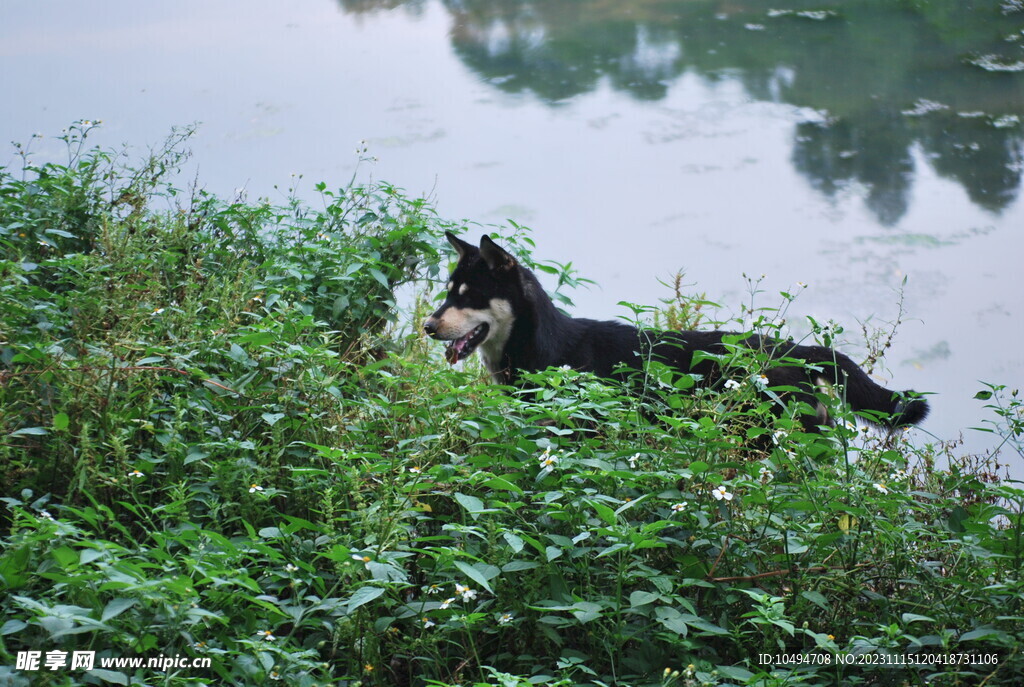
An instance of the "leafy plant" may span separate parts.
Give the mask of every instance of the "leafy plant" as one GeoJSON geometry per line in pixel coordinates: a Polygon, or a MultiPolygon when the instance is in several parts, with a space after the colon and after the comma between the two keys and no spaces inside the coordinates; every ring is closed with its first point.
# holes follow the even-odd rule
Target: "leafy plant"
{"type": "MultiPolygon", "coordinates": [[[[462,228],[440,220],[429,205],[387,185],[320,190],[324,208],[316,211],[292,197],[284,207],[184,193],[170,185],[182,138],[133,169],[122,155],[84,148],[85,123],[67,135],[71,162],[0,173],[0,455],[5,506],[0,541],[0,679],[15,684],[313,684],[656,685],[1014,684],[1022,666],[1021,518],[1024,490],[997,475],[996,456],[958,456],[950,446],[914,445],[905,434],[867,435],[834,397],[821,395],[837,425],[807,433],[778,389],[761,393],[758,373],[773,362],[759,350],[735,356],[736,384],[701,390],[652,366],[640,396],[590,375],[559,368],[527,376],[522,389],[487,384],[480,368],[450,369],[435,348],[407,329],[398,302],[426,311],[431,283],[443,269],[442,232],[462,228]],[[94,669],[18,670],[19,651],[96,651],[94,669]],[[211,659],[209,668],[112,667],[103,660],[161,655],[211,659]],[[969,654],[973,661],[924,660],[969,654]]],[[[761,307],[755,279],[740,327],[783,335],[790,296],[761,307]]],[[[1019,448],[1017,396],[994,384],[982,396],[993,408],[1003,448],[1019,448]]],[[[680,326],[708,315],[678,299],[667,315],[637,306],[637,318],[664,317],[680,326]]],[[[581,282],[569,265],[547,264],[562,288],[581,282]]],[[[533,265],[524,228],[512,226],[520,258],[533,265]]],[[[820,340],[837,333],[829,324],[813,329],[820,340]]]]}

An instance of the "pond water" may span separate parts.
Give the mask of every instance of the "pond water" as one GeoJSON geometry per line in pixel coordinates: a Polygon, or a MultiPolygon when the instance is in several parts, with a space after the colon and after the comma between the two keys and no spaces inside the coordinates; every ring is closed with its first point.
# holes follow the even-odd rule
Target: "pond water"
{"type": "MultiPolygon", "coordinates": [[[[316,181],[342,187],[354,174],[381,179],[435,198],[442,216],[495,224],[511,220],[532,227],[539,258],[571,263],[600,286],[574,295],[578,314],[611,318],[628,314],[618,301],[654,304],[670,293],[660,283],[683,269],[691,293],[704,293],[734,314],[751,299],[745,274],[759,280],[757,305],[776,306],[781,290],[801,291],[786,315],[799,335],[807,314],[846,325],[849,353],[863,353],[860,323],[883,328],[904,312],[882,376],[894,386],[936,392],[922,436],[948,439],[981,422],[980,380],[1020,387],[1023,381],[1024,207],[1020,199],[1024,134],[1024,1],[890,3],[787,0],[421,0],[188,1],[163,3],[6,0],[0,7],[1,131],[6,140],[27,141],[35,131],[51,137],[33,145],[40,159],[61,153],[53,136],[75,119],[103,119],[93,138],[100,145],[156,145],[174,126],[201,122],[191,146],[199,179],[213,192],[280,198],[289,185],[311,199],[316,181]],[[360,164],[354,151],[362,139],[377,162],[360,164]]],[[[966,430],[967,446],[979,451],[994,445],[992,436],[966,430]]],[[[14,164],[14,154],[4,152],[0,164],[14,164]]]]}

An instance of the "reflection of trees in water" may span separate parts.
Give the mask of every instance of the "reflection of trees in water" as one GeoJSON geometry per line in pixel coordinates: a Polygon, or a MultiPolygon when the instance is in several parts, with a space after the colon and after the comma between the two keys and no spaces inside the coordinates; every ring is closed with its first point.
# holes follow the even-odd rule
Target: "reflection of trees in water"
{"type": "Polygon", "coordinates": [[[1019,129],[1000,129],[983,120],[950,121],[963,118],[952,113],[922,120],[918,139],[939,175],[957,180],[963,186],[973,202],[992,211],[999,211],[1008,206],[1017,196],[1021,181],[1024,144],[1019,129]]]}
{"type": "Polygon", "coordinates": [[[847,120],[798,124],[795,149],[793,157],[796,168],[810,179],[813,186],[828,196],[832,196],[849,181],[861,182],[868,190],[866,203],[884,225],[892,225],[907,211],[907,195],[911,185],[913,162],[909,150],[909,136],[899,116],[886,116],[883,112],[872,117],[873,127],[860,127],[847,120]]]}
{"type": "Polygon", "coordinates": [[[370,14],[379,11],[384,11],[396,9],[401,7],[409,10],[416,14],[420,14],[427,3],[427,0],[338,0],[339,5],[347,12],[354,14],[370,14]]]}
{"type": "Polygon", "coordinates": [[[446,0],[445,4],[453,14],[454,22],[451,37],[455,52],[465,63],[495,86],[509,93],[532,92],[548,103],[556,103],[594,90],[602,79],[607,79],[615,89],[625,91],[638,99],[655,100],[664,96],[670,82],[685,70],[681,44],[675,30],[657,23],[635,22],[622,15],[623,7],[618,3],[595,5],[571,2],[472,0],[446,0]]]}
{"type": "Polygon", "coordinates": [[[658,26],[629,25],[628,29],[599,12],[591,14],[580,13],[577,6],[563,3],[497,2],[461,2],[454,0],[446,3],[455,18],[451,38],[454,49],[461,60],[495,86],[509,93],[532,92],[548,103],[556,103],[594,90],[602,79],[608,79],[615,89],[625,90],[638,99],[655,100],[664,96],[668,83],[682,72],[681,46],[676,36],[658,26]]]}
{"type": "Polygon", "coordinates": [[[998,213],[1017,197],[1021,181],[1023,144],[1019,133],[998,128],[982,118],[946,113],[911,119],[901,113],[878,113],[858,122],[850,119],[798,124],[793,160],[797,169],[808,177],[816,189],[831,197],[848,182],[859,182],[868,189],[867,204],[883,224],[892,225],[905,214],[913,170],[912,147],[916,141],[938,175],[957,181],[977,205],[998,213]]]}
{"type": "MultiPolygon", "coordinates": [[[[458,58],[495,87],[509,93],[530,92],[551,105],[591,91],[604,82],[641,100],[660,100],[674,80],[689,70],[708,80],[738,79],[753,98],[813,108],[828,115],[827,121],[798,125],[793,159],[797,168],[819,191],[832,196],[842,185],[856,181],[868,188],[867,204],[884,225],[894,224],[906,213],[913,174],[913,149],[918,145],[939,174],[961,184],[975,203],[997,213],[1016,198],[1021,180],[1022,140],[1019,116],[1024,114],[1024,73],[991,73],[965,63],[965,56],[995,56],[995,63],[1009,64],[1024,57],[1024,35],[1020,31],[1021,14],[1009,3],[936,0],[926,3],[850,3],[837,0],[650,0],[629,3],[572,0],[439,0],[453,17],[450,39],[458,58]]],[[[338,0],[348,11],[363,12],[403,5],[422,12],[424,0],[338,0]]]]}

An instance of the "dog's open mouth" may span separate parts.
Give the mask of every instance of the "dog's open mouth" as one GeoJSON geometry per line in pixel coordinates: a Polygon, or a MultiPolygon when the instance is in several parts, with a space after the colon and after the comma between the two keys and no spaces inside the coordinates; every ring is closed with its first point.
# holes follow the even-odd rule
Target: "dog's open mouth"
{"type": "Polygon", "coordinates": [[[452,366],[471,355],[474,351],[486,338],[489,330],[489,326],[486,322],[478,326],[464,336],[449,342],[446,348],[446,358],[452,366]]]}

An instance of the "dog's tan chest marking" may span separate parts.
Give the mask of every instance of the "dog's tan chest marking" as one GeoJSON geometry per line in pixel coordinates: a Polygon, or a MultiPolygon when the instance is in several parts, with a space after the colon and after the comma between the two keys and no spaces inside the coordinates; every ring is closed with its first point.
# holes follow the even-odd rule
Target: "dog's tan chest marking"
{"type": "Polygon", "coordinates": [[[491,316],[489,336],[479,347],[480,354],[487,368],[496,377],[502,370],[501,366],[502,354],[510,336],[514,319],[514,315],[510,301],[495,298],[490,301],[488,312],[491,316]]]}

